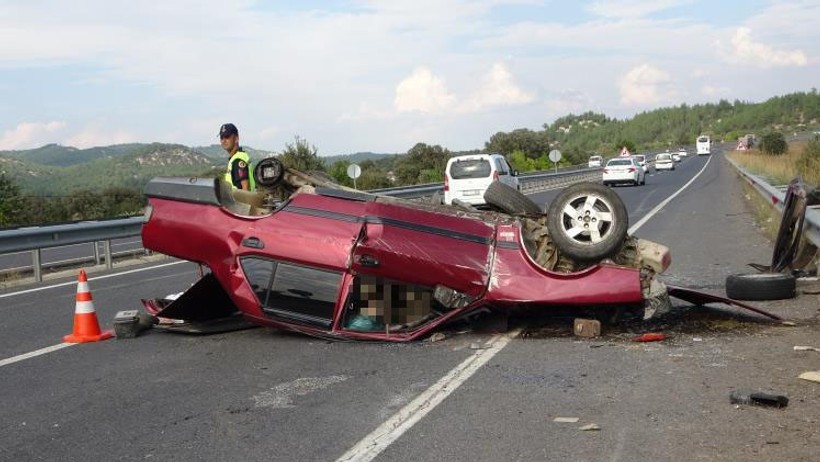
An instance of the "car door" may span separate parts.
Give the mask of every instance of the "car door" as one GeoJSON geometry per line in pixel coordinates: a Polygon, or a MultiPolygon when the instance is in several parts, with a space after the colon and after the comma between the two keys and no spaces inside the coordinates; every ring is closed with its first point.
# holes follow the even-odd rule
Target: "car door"
{"type": "Polygon", "coordinates": [[[300,194],[270,216],[256,221],[244,231],[242,236],[236,236],[238,247],[236,253],[237,263],[253,293],[259,308],[259,315],[278,322],[300,324],[326,329],[331,327],[343,278],[349,267],[352,250],[362,231],[365,202],[313,194],[300,194]]]}

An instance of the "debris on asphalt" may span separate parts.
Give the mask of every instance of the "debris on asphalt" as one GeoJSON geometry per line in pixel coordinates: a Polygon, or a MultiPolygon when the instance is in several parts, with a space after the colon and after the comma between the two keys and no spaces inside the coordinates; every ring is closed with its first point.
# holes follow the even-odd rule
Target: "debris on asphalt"
{"type": "Polygon", "coordinates": [[[552,421],[556,422],[561,423],[576,423],[580,420],[579,419],[578,417],[557,417],[552,421]]]}
{"type": "Polygon", "coordinates": [[[437,342],[446,339],[446,335],[444,333],[440,332],[435,332],[430,338],[430,342],[437,342]]]}
{"type": "Polygon", "coordinates": [[[665,334],[659,333],[646,333],[633,338],[632,341],[637,342],[649,342],[662,341],[666,339],[665,334]]]}
{"type": "Polygon", "coordinates": [[[792,327],[797,326],[797,323],[790,321],[783,321],[782,320],[781,325],[788,326],[792,327]]]}
{"type": "Polygon", "coordinates": [[[735,404],[747,404],[782,408],[788,405],[789,399],[785,395],[743,390],[735,390],[730,393],[730,403],[735,404]]]}
{"type": "Polygon", "coordinates": [[[601,324],[599,320],[576,318],[574,321],[574,333],[576,336],[590,338],[599,337],[601,334],[601,324]]]}
{"type": "Polygon", "coordinates": [[[598,431],[601,429],[600,426],[594,423],[592,423],[579,427],[579,430],[584,431],[598,431]]]}
{"type": "Polygon", "coordinates": [[[113,321],[115,334],[117,339],[130,338],[135,338],[142,332],[149,329],[158,323],[158,319],[147,313],[142,313],[137,310],[126,310],[117,312],[113,321]]]}
{"type": "Polygon", "coordinates": [[[820,352],[820,348],[809,346],[808,346],[797,345],[793,347],[794,351],[811,351],[820,352]]]}
{"type": "Polygon", "coordinates": [[[817,382],[820,383],[820,371],[806,371],[808,372],[804,372],[798,376],[798,378],[809,381],[817,382]]]}
{"type": "Polygon", "coordinates": [[[699,337],[693,337],[693,342],[702,342],[703,340],[703,338],[699,337]]]}
{"type": "Polygon", "coordinates": [[[476,342],[474,342],[470,344],[470,349],[475,350],[479,350],[489,348],[489,346],[485,344],[483,344],[476,342]]]}

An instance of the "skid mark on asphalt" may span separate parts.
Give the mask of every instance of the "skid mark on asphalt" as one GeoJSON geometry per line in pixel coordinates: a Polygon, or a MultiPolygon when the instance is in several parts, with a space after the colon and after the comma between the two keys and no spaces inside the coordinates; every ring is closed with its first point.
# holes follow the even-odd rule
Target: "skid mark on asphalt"
{"type": "Polygon", "coordinates": [[[350,376],[342,375],[337,376],[302,378],[289,382],[280,384],[267,391],[262,392],[252,397],[255,402],[256,407],[260,407],[276,409],[292,408],[296,407],[293,401],[294,397],[306,395],[316,391],[324,389],[332,385],[348,380],[350,376]]]}

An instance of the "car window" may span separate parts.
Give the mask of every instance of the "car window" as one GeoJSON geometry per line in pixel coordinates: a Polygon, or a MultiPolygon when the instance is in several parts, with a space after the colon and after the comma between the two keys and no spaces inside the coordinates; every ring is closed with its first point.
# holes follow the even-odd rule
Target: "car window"
{"type": "Polygon", "coordinates": [[[669,160],[671,159],[671,155],[669,154],[660,154],[656,156],[656,160],[669,160]]]}
{"type": "Polygon", "coordinates": [[[270,316],[286,318],[294,321],[325,326],[330,326],[341,279],[341,272],[332,271],[254,257],[245,257],[240,260],[242,268],[258,299],[263,311],[270,316]]]}
{"type": "Polygon", "coordinates": [[[458,160],[453,162],[450,167],[450,178],[455,179],[487,178],[491,173],[491,166],[489,161],[485,159],[468,159],[466,160],[458,160]]]}
{"type": "Polygon", "coordinates": [[[603,159],[599,156],[593,156],[588,160],[593,161],[600,161],[603,159]]]}
{"type": "Polygon", "coordinates": [[[499,175],[506,175],[509,173],[503,160],[499,158],[495,158],[496,167],[498,172],[499,172],[499,175]]]}
{"type": "Polygon", "coordinates": [[[607,166],[629,166],[633,165],[633,163],[631,159],[611,159],[607,164],[607,166]]]}
{"type": "Polygon", "coordinates": [[[463,306],[473,299],[460,299],[442,287],[438,296],[435,288],[419,285],[404,283],[374,276],[359,275],[354,280],[350,296],[346,304],[344,323],[346,329],[361,331],[399,331],[417,327],[433,319],[449,309],[463,306]],[[448,300],[456,306],[445,306],[439,299],[448,300]]]}

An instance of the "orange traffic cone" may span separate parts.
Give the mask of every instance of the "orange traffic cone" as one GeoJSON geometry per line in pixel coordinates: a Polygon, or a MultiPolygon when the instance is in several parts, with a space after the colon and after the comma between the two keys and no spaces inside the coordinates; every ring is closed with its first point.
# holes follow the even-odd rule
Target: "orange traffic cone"
{"type": "Polygon", "coordinates": [[[78,278],[78,285],[76,297],[76,303],[74,319],[73,333],[63,337],[64,341],[70,343],[81,343],[94,342],[108,339],[113,337],[112,331],[101,331],[94,307],[92,295],[89,288],[85,271],[81,268],[78,278]]]}

